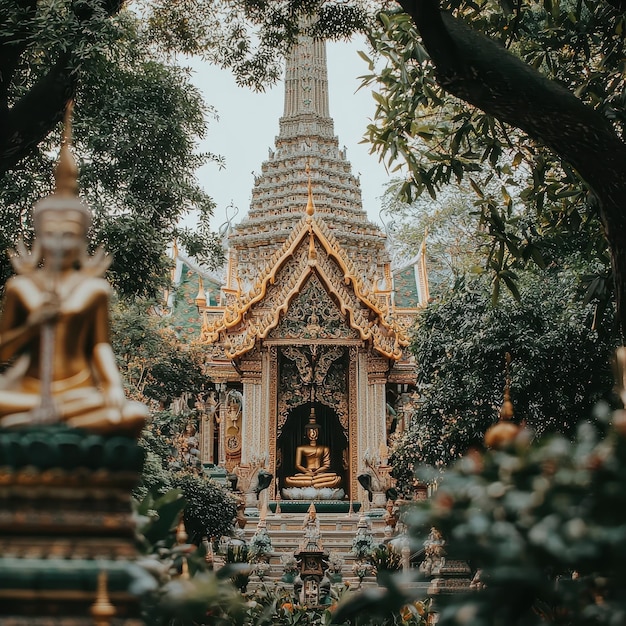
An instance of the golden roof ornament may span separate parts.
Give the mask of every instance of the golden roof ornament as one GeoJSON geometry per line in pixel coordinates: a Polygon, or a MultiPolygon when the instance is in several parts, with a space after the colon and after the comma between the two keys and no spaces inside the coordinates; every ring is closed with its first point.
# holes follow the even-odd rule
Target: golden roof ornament
{"type": "Polygon", "coordinates": [[[310,157],[307,161],[306,169],[305,170],[307,174],[308,180],[308,197],[307,201],[306,214],[310,217],[314,216],[315,210],[315,206],[313,198],[312,189],[311,177],[310,170],[310,157]]]}
{"type": "Polygon", "coordinates": [[[198,280],[198,290],[197,294],[195,298],[195,303],[198,308],[204,307],[207,303],[206,296],[204,288],[202,276],[199,275],[198,280]]]}
{"type": "Polygon", "coordinates": [[[90,610],[95,626],[110,626],[112,619],[116,615],[116,610],[109,600],[107,585],[107,571],[101,571],[98,575],[96,599],[90,610]]]}
{"type": "Polygon", "coordinates": [[[70,147],[72,140],[72,125],[73,101],[70,101],[66,108],[64,116],[64,125],[59,158],[55,170],[55,195],[70,197],[78,197],[78,185],[77,181],[78,173],[78,168],[75,160],[71,152],[70,147]]]}
{"type": "Polygon", "coordinates": [[[486,431],[484,438],[485,445],[489,448],[503,448],[509,445],[515,440],[521,429],[519,425],[510,421],[514,415],[514,409],[510,397],[510,379],[509,368],[511,360],[511,355],[507,352],[505,356],[505,379],[504,400],[499,412],[500,420],[486,431]]]}
{"type": "Polygon", "coordinates": [[[47,211],[64,212],[70,221],[77,221],[83,224],[86,232],[90,227],[92,218],[90,210],[78,197],[78,169],[76,161],[71,151],[72,137],[72,122],[73,104],[71,100],[66,107],[62,140],[58,161],[54,171],[55,183],[55,188],[54,192],[37,203],[33,208],[33,220],[35,224],[41,219],[41,215],[47,211]]]}
{"type": "Polygon", "coordinates": [[[185,526],[183,517],[181,516],[179,523],[176,530],[176,539],[177,545],[182,545],[186,544],[188,537],[185,526]]]}

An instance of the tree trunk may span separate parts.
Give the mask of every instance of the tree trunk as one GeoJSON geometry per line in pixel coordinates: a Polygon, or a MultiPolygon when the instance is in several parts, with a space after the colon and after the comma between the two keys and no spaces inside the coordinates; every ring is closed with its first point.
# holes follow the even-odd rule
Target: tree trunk
{"type": "MultiPolygon", "coordinates": [[[[29,38],[32,34],[27,31],[25,26],[22,32],[18,28],[10,35],[0,35],[0,176],[18,165],[20,161],[29,156],[36,147],[52,130],[62,118],[68,102],[74,97],[78,78],[77,71],[73,66],[71,50],[64,53],[43,77],[28,90],[13,106],[9,107],[12,81],[19,65],[21,57],[27,50],[29,38]]],[[[85,24],[92,18],[97,10],[104,11],[106,15],[112,16],[120,11],[124,0],[98,0],[93,2],[74,2],[71,7],[73,17],[77,22],[85,24]]],[[[21,13],[21,24],[27,24],[29,15],[34,16],[37,10],[37,0],[16,0],[15,4],[21,13]]]]}
{"type": "Polygon", "coordinates": [[[57,62],[53,68],[26,93],[11,109],[4,111],[2,128],[0,130],[0,175],[14,168],[20,161],[29,156],[36,147],[51,131],[63,117],[68,101],[72,99],[76,88],[76,74],[67,67],[67,54],[63,59],[57,62]]]}
{"type": "Polygon", "coordinates": [[[626,335],[626,212],[623,207],[626,196],[626,146],[606,119],[559,84],[548,79],[496,43],[440,9],[437,0],[397,0],[399,5],[412,17],[435,67],[438,81],[445,90],[500,120],[525,132],[532,138],[544,144],[576,169],[583,180],[598,198],[601,219],[610,250],[614,274],[617,312],[623,340],[626,335]]]}

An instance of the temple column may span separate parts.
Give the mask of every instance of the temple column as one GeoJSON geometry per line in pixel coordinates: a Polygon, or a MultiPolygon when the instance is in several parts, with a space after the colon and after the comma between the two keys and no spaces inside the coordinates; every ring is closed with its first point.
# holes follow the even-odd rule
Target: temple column
{"type": "Polygon", "coordinates": [[[212,454],[213,428],[213,416],[203,412],[200,431],[201,439],[201,443],[200,447],[201,453],[201,463],[213,463],[212,454]]]}
{"type": "Polygon", "coordinates": [[[264,429],[262,424],[263,416],[263,398],[261,381],[256,378],[251,379],[243,378],[243,395],[244,399],[243,410],[243,436],[242,455],[241,460],[242,464],[249,464],[267,453],[267,448],[262,448],[262,438],[261,434],[264,429]]]}
{"type": "MultiPolygon", "coordinates": [[[[367,389],[368,385],[367,366],[367,354],[359,350],[357,356],[357,404],[356,411],[358,423],[356,440],[350,443],[356,446],[356,457],[357,461],[356,474],[360,472],[363,466],[363,460],[368,449],[368,404],[368,396],[367,389]]],[[[367,494],[359,484],[359,498],[363,503],[367,502],[367,494]]]]}
{"type": "Polygon", "coordinates": [[[225,432],[225,425],[227,422],[227,400],[226,402],[227,395],[225,385],[219,391],[218,409],[219,419],[219,437],[218,454],[219,458],[214,461],[219,465],[224,467],[226,463],[225,432]]]}
{"type": "Polygon", "coordinates": [[[262,377],[261,382],[262,404],[262,409],[260,412],[260,427],[259,431],[260,439],[260,447],[266,457],[267,467],[269,467],[270,455],[270,444],[271,444],[269,432],[270,431],[268,418],[271,414],[271,409],[273,398],[270,382],[271,363],[272,359],[269,350],[265,350],[262,354],[261,360],[262,364],[262,377]]]}
{"type": "MultiPolygon", "coordinates": [[[[373,456],[380,457],[382,448],[387,445],[386,424],[386,388],[388,364],[387,360],[378,356],[370,355],[368,362],[368,423],[367,427],[369,439],[368,446],[373,456]]],[[[380,459],[381,463],[385,459],[380,459]]]]}
{"type": "Polygon", "coordinates": [[[368,435],[368,448],[372,455],[379,457],[382,448],[382,444],[386,445],[385,411],[386,405],[386,392],[384,382],[376,382],[368,385],[368,423],[367,427],[368,435]]]}

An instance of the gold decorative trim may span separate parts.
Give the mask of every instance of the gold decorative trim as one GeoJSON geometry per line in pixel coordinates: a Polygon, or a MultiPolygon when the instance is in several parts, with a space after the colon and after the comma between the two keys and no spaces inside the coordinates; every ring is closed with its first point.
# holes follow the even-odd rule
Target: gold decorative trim
{"type": "Polygon", "coordinates": [[[358,392],[357,363],[358,349],[352,345],[349,349],[348,381],[349,423],[349,445],[350,449],[349,453],[350,463],[349,471],[350,489],[350,499],[354,501],[358,493],[358,488],[357,477],[359,461],[358,456],[358,417],[357,406],[358,392]]]}
{"type": "Polygon", "coordinates": [[[324,222],[317,218],[309,216],[301,220],[281,249],[274,254],[247,295],[238,292],[233,302],[226,307],[222,317],[212,323],[203,324],[202,340],[207,343],[223,342],[226,357],[232,359],[243,355],[254,347],[256,339],[263,339],[278,324],[281,314],[287,310],[292,300],[300,291],[312,272],[316,272],[324,284],[328,292],[334,296],[342,312],[347,318],[350,326],[359,332],[363,340],[372,340],[374,348],[385,357],[395,360],[401,359],[402,347],[408,345],[408,338],[404,329],[395,319],[392,313],[379,297],[375,284],[370,286],[366,285],[353,262],[343,256],[340,246],[324,222]],[[250,313],[252,307],[266,298],[269,288],[277,283],[277,277],[281,269],[291,260],[296,260],[301,246],[306,252],[296,264],[298,268],[292,268],[279,304],[271,310],[267,310],[255,321],[250,313]],[[373,322],[369,321],[370,315],[362,315],[350,302],[350,292],[354,293],[355,300],[377,316],[373,322]],[[341,279],[336,283],[330,271],[329,261],[337,266],[341,279]],[[325,253],[321,258],[316,249],[318,245],[325,253]],[[237,333],[237,328],[245,331],[237,333]]]}
{"type": "Polygon", "coordinates": [[[277,432],[278,406],[278,349],[274,346],[269,347],[269,433],[269,470],[275,478],[273,482],[274,498],[277,497],[278,490],[276,476],[277,476],[276,469],[277,432]]]}

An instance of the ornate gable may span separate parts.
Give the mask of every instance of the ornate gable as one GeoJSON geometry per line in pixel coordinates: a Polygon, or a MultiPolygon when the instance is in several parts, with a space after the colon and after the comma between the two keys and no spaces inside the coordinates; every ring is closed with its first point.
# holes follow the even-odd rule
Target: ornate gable
{"type": "Polygon", "coordinates": [[[359,339],[359,333],[348,325],[344,316],[324,288],[317,274],[312,273],[300,292],[296,295],[290,304],[289,308],[277,326],[270,331],[267,338],[287,340],[296,343],[300,340],[316,340],[359,339]]]}
{"type": "MultiPolygon", "coordinates": [[[[204,320],[201,339],[207,343],[223,343],[226,358],[236,358],[253,348],[257,339],[265,339],[285,315],[296,297],[304,293],[305,287],[314,274],[320,286],[344,317],[348,325],[361,340],[371,341],[374,349],[384,356],[396,360],[401,357],[402,349],[408,342],[403,329],[394,318],[389,306],[388,291],[378,289],[378,277],[363,277],[351,261],[344,256],[338,244],[322,220],[309,216],[304,218],[261,273],[259,278],[247,294],[237,293],[220,318],[211,322],[204,320]]],[[[311,320],[301,318],[299,331],[304,333],[311,320]]]]}

